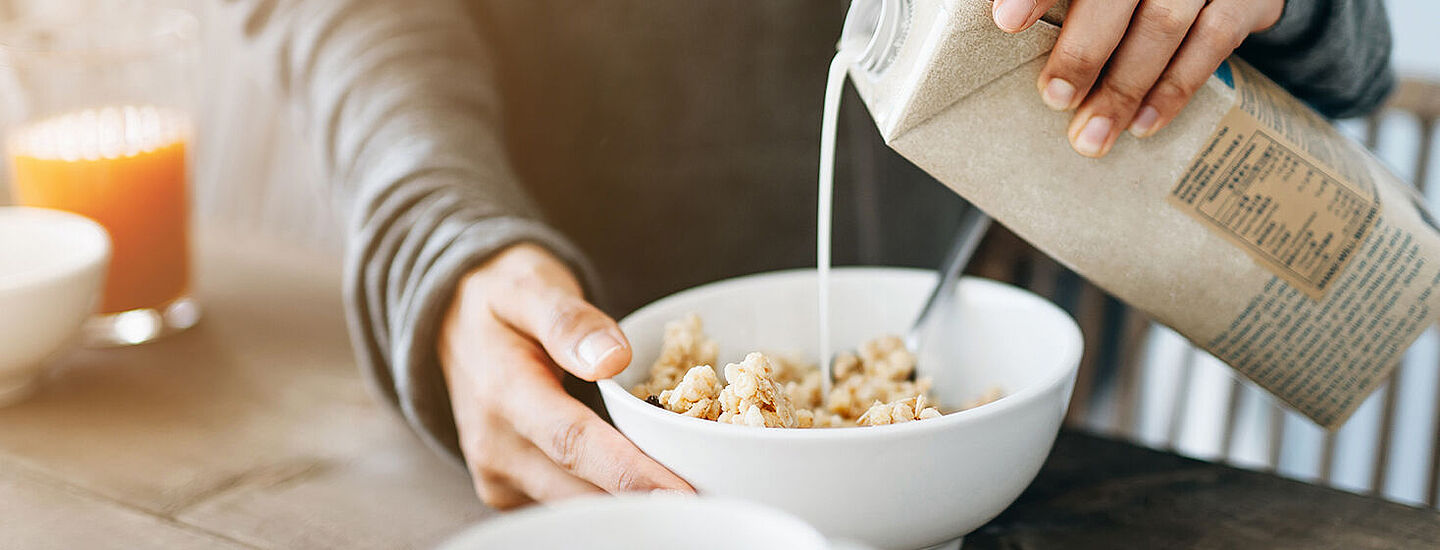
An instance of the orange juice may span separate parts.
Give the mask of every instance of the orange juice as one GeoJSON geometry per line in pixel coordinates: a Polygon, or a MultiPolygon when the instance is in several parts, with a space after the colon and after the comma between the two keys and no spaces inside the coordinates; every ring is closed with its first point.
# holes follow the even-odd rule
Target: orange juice
{"type": "Polygon", "coordinates": [[[188,119],[181,113],[153,107],[109,107],[70,112],[16,128],[8,144],[13,189],[19,204],[72,211],[99,221],[111,234],[113,253],[99,313],[114,313],[143,308],[159,308],[186,294],[188,281],[187,193],[186,142],[188,119]]]}

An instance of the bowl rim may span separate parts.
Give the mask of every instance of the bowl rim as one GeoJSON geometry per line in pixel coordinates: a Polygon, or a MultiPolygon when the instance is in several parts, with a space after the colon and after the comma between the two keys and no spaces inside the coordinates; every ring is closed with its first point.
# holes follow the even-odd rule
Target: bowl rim
{"type": "Polygon", "coordinates": [[[12,272],[0,272],[0,293],[7,293],[67,278],[108,263],[112,250],[108,231],[96,221],[83,215],[57,209],[16,205],[12,206],[0,206],[0,225],[4,225],[7,220],[18,220],[28,228],[47,228],[36,233],[54,234],[48,229],[63,225],[80,229],[76,231],[66,230],[71,235],[85,235],[78,238],[64,237],[66,244],[74,245],[76,250],[62,259],[42,269],[22,269],[12,272]]]}
{"type": "MultiPolygon", "coordinates": [[[[914,435],[946,431],[956,425],[979,421],[1020,407],[1057,387],[1077,373],[1084,346],[1081,330],[1071,314],[1035,293],[1013,285],[980,277],[964,276],[956,289],[971,285],[989,286],[1023,298],[1061,315],[1067,349],[1062,350],[1063,363],[1071,366],[1057,370],[1049,376],[989,403],[932,419],[877,426],[806,429],[759,429],[755,427],[725,424],[682,415],[656,407],[633,395],[612,378],[597,381],[607,410],[617,406],[673,425],[678,429],[717,429],[724,434],[765,438],[810,440],[851,439],[855,437],[914,435]]],[[[693,292],[749,283],[755,279],[813,274],[814,268],[797,268],[750,274],[721,280],[680,291],[652,302],[627,315],[626,319],[650,309],[685,297],[693,292]]],[[[933,270],[899,267],[847,266],[832,268],[832,278],[876,274],[913,276],[922,275],[933,279],[937,275],[933,270]]]]}

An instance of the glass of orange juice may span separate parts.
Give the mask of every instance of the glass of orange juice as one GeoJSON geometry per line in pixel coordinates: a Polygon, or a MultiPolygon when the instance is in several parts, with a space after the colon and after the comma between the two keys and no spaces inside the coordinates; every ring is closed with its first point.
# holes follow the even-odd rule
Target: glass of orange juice
{"type": "Polygon", "coordinates": [[[146,342],[196,324],[200,309],[190,295],[188,187],[197,24],[194,18],[181,10],[126,7],[21,20],[0,30],[0,104],[5,108],[4,145],[12,196],[19,204],[78,212],[99,222],[111,235],[113,253],[99,311],[86,323],[86,342],[93,345],[125,345],[146,342]]]}

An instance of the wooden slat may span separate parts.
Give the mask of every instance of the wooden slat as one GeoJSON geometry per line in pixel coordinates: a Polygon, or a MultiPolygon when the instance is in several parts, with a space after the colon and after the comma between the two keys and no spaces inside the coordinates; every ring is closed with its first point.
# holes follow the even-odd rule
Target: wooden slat
{"type": "Polygon", "coordinates": [[[1431,441],[1429,466],[1426,478],[1426,490],[1422,496],[1426,505],[1434,506],[1440,503],[1440,382],[1436,382],[1434,398],[1431,404],[1433,408],[1432,423],[1433,436],[1431,441]]]}
{"type": "Polygon", "coordinates": [[[1136,421],[1138,417],[1140,373],[1150,327],[1150,319],[1138,309],[1126,306],[1124,310],[1124,320],[1120,342],[1121,350],[1118,360],[1116,379],[1117,389],[1114,395],[1115,405],[1111,433],[1121,437],[1132,437],[1137,428],[1136,421]]]}
{"type": "Polygon", "coordinates": [[[1387,108],[1408,112],[1423,120],[1432,120],[1440,118],[1440,82],[1411,78],[1401,79],[1401,81],[1387,103],[1387,108]]]}
{"type": "Polygon", "coordinates": [[[1165,441],[1165,447],[1174,449],[1183,428],[1190,399],[1188,387],[1194,372],[1199,352],[1187,344],[1184,350],[1172,400],[1172,409],[1165,441]]]}
{"type": "Polygon", "coordinates": [[[1375,461],[1370,482],[1370,493],[1376,495],[1383,495],[1388,475],[1390,448],[1393,443],[1393,434],[1395,427],[1396,408],[1398,399],[1398,388],[1401,387],[1402,373],[1401,367],[1397,366],[1391,379],[1384,390],[1383,397],[1384,402],[1375,457],[1375,461]]]}
{"type": "Polygon", "coordinates": [[[1437,127],[1437,118],[1427,118],[1420,121],[1419,149],[1417,155],[1414,184],[1422,195],[1427,189],[1430,170],[1433,159],[1430,156],[1434,147],[1434,140],[1437,127]]]}
{"type": "Polygon", "coordinates": [[[1363,143],[1368,150],[1375,151],[1378,145],[1380,126],[1382,125],[1383,117],[1382,113],[1378,112],[1366,118],[1366,125],[1363,143]]]}
{"type": "Polygon", "coordinates": [[[993,224],[982,240],[973,262],[966,272],[977,276],[1014,284],[1018,284],[1018,273],[1030,246],[999,224],[993,224]]]}
{"type": "Polygon", "coordinates": [[[1081,328],[1085,352],[1082,358],[1077,377],[1074,394],[1065,420],[1068,425],[1078,425],[1086,418],[1094,404],[1095,395],[1099,387],[1098,381],[1099,371],[1098,359],[1100,355],[1099,343],[1103,341],[1105,296],[1102,291],[1093,285],[1087,282],[1081,284],[1080,293],[1075,316],[1081,328]]]}
{"type": "Polygon", "coordinates": [[[1284,409],[1271,398],[1270,403],[1269,434],[1269,440],[1268,459],[1269,471],[1278,472],[1282,455],[1285,432],[1285,416],[1284,409]]]}
{"type": "Polygon", "coordinates": [[[1326,430],[1323,434],[1321,455],[1318,470],[1318,480],[1323,484],[1329,485],[1332,481],[1332,473],[1335,455],[1337,451],[1336,432],[1326,430]]]}
{"type": "Polygon", "coordinates": [[[1231,461],[1231,456],[1238,425],[1239,409],[1241,398],[1243,394],[1243,383],[1239,376],[1232,372],[1231,383],[1228,388],[1228,401],[1220,445],[1219,455],[1221,460],[1227,462],[1231,461]]]}
{"type": "Polygon", "coordinates": [[[1065,270],[1057,262],[1037,251],[1031,257],[1029,264],[1030,272],[1027,287],[1033,292],[1050,300],[1055,301],[1059,285],[1059,280],[1065,270]]]}
{"type": "MultiPolygon", "coordinates": [[[[1429,116],[1422,116],[1420,123],[1420,147],[1418,151],[1416,178],[1416,186],[1423,194],[1427,187],[1432,160],[1431,156],[1434,146],[1434,139],[1437,128],[1437,117],[1440,117],[1440,106],[1429,114],[1429,116]]],[[[1440,383],[1437,383],[1437,390],[1435,398],[1431,404],[1435,411],[1433,427],[1437,433],[1430,448],[1431,462],[1428,474],[1428,489],[1424,495],[1426,504],[1433,506],[1440,502],[1440,383]]],[[[1433,101],[1440,102],[1440,98],[1431,97],[1433,101]]]]}
{"type": "Polygon", "coordinates": [[[1437,383],[1432,405],[1434,409],[1432,427],[1434,431],[1430,451],[1430,462],[1427,474],[1427,480],[1426,484],[1427,490],[1423,496],[1426,504],[1432,506],[1440,503],[1440,383],[1437,383]]]}

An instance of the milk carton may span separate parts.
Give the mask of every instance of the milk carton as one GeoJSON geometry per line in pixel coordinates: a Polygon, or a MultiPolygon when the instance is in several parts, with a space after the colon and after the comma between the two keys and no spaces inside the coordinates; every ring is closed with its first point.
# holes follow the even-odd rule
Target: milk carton
{"type": "Polygon", "coordinates": [[[1096,160],[1072,152],[1065,134],[1070,115],[1043,106],[1034,85],[1057,35],[1063,7],[1052,10],[1036,27],[1017,35],[1005,34],[992,23],[989,0],[854,0],[841,47],[855,58],[849,74],[888,145],[1056,260],[1187,337],[1321,425],[1337,428],[1393,370],[1407,346],[1436,319],[1440,281],[1440,232],[1414,192],[1361,147],[1342,136],[1324,120],[1238,58],[1226,62],[1171,125],[1150,139],[1136,140],[1125,133],[1107,157],[1096,160]]]}

